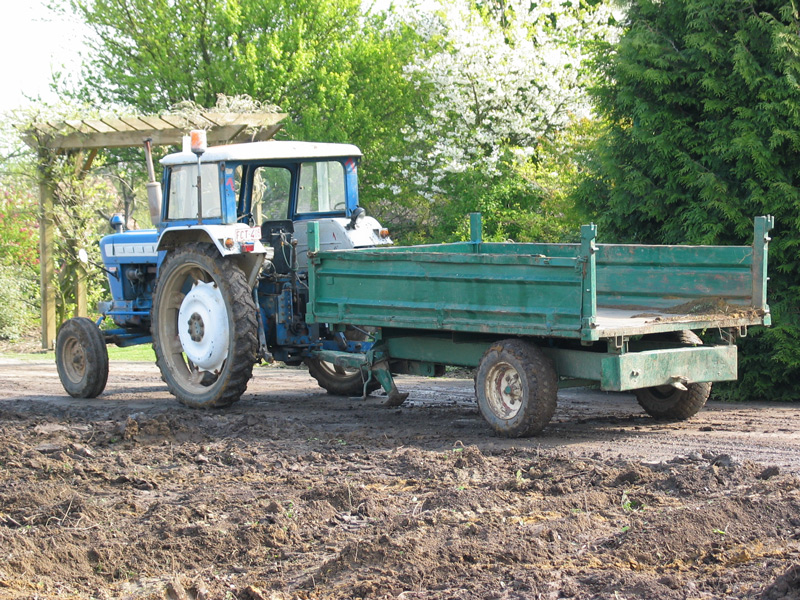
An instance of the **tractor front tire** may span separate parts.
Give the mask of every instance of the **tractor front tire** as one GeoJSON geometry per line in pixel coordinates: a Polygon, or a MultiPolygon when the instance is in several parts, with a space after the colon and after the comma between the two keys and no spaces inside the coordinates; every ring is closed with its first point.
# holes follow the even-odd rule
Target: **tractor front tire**
{"type": "Polygon", "coordinates": [[[215,246],[205,243],[192,243],[168,252],[160,268],[151,312],[152,334],[157,365],[170,392],[184,405],[195,408],[224,407],[236,402],[244,392],[251,377],[258,350],[256,307],[244,273],[233,261],[220,256],[215,246]]]}
{"type": "Polygon", "coordinates": [[[79,317],[70,319],[63,323],[57,335],[55,352],[57,369],[62,385],[68,394],[77,398],[94,398],[101,394],[106,386],[109,370],[109,359],[103,334],[94,322],[87,318],[79,317]]]}

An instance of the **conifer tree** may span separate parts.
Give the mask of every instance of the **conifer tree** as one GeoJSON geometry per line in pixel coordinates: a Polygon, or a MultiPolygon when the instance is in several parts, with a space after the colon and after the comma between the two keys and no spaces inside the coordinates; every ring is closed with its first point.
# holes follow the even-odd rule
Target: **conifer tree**
{"type": "Polygon", "coordinates": [[[769,300],[775,327],[753,331],[741,348],[739,384],[722,389],[725,396],[740,399],[800,399],[800,262],[800,23],[795,0],[634,0],[629,7],[627,28],[619,43],[599,51],[596,65],[602,80],[596,92],[600,112],[609,123],[597,146],[592,175],[582,193],[583,199],[596,214],[604,237],[648,243],[748,244],[752,237],[752,218],[762,214],[773,214],[777,220],[770,249],[769,300]]]}

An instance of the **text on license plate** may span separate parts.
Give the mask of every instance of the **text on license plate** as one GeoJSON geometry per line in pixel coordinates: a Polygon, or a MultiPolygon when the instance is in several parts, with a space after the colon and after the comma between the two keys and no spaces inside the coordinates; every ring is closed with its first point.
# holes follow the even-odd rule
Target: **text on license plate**
{"type": "Polygon", "coordinates": [[[258,226],[254,228],[242,229],[236,230],[236,242],[252,242],[259,241],[261,237],[261,230],[258,226]]]}

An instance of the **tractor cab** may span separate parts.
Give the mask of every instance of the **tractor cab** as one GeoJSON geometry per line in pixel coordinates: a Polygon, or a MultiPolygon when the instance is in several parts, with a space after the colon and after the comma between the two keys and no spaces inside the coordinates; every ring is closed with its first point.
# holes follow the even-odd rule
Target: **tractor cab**
{"type": "Polygon", "coordinates": [[[207,148],[202,154],[200,163],[201,201],[197,200],[198,163],[197,154],[187,151],[169,155],[160,161],[164,167],[160,249],[174,244],[172,236],[187,237],[179,232],[197,228],[199,222],[206,226],[238,224],[261,229],[260,241],[266,246],[272,245],[272,237],[278,232],[290,234],[298,241],[297,252],[300,269],[305,266],[307,244],[306,221],[319,222],[322,249],[346,249],[391,244],[388,233],[358,205],[357,165],[362,153],[355,145],[281,141],[269,141],[207,148]]]}

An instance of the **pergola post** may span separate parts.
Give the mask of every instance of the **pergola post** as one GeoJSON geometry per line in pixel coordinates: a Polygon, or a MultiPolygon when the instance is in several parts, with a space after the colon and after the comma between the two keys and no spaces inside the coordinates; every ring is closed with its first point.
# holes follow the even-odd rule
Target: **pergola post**
{"type": "Polygon", "coordinates": [[[39,213],[40,229],[40,277],[41,299],[41,333],[42,349],[52,349],[57,332],[56,313],[54,244],[54,202],[55,186],[49,166],[47,151],[42,149],[39,153],[39,191],[40,209],[39,213]]]}

